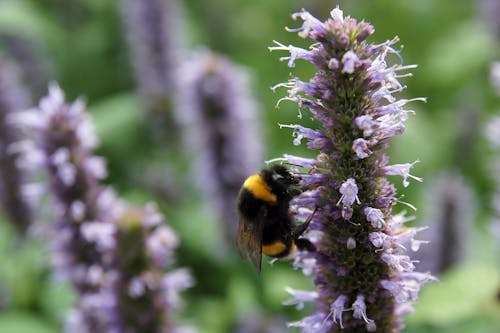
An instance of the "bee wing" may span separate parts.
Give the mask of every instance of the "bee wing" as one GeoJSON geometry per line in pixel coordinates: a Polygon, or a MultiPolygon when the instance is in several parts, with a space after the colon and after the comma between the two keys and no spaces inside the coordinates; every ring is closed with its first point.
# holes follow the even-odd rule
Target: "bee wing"
{"type": "Polygon", "coordinates": [[[240,216],[237,235],[237,244],[241,258],[244,259],[249,259],[255,267],[259,274],[261,270],[262,246],[262,241],[263,229],[267,213],[266,209],[262,208],[257,218],[253,221],[248,220],[240,216]]]}

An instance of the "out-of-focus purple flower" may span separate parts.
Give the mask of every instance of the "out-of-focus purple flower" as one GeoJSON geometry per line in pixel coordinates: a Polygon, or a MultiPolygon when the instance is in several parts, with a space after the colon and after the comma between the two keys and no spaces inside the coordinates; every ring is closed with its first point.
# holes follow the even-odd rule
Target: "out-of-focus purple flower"
{"type": "Polygon", "coordinates": [[[161,132],[163,136],[175,141],[179,139],[173,111],[178,79],[176,73],[183,52],[184,30],[182,23],[183,12],[180,1],[174,0],[124,0],[120,5],[131,57],[139,92],[146,108],[150,113],[151,119],[150,123],[155,133],[161,132]]]}
{"type": "Polygon", "coordinates": [[[500,39],[500,23],[498,19],[498,15],[500,14],[500,3],[495,0],[479,0],[478,3],[483,16],[483,20],[486,24],[493,35],[498,39],[500,39]]]}
{"type": "Polygon", "coordinates": [[[316,246],[316,251],[298,253],[294,265],[310,272],[313,263],[314,282],[317,287],[317,296],[313,298],[307,292],[294,292],[294,305],[312,301],[317,305],[316,313],[290,325],[300,327],[303,332],[400,332],[403,326],[402,313],[416,299],[420,286],[434,278],[428,274],[414,273],[414,261],[407,254],[408,248],[416,249],[422,242],[414,238],[419,229],[402,226],[408,219],[392,213],[393,207],[399,201],[394,187],[385,176],[401,176],[405,187],[410,184],[409,180],[423,181],[409,172],[416,162],[388,165],[388,158],[383,152],[388,146],[388,139],[404,132],[404,123],[414,111],[405,108],[409,102],[426,99],[421,98],[397,100],[394,94],[404,89],[398,78],[409,76],[403,72],[416,66],[390,63],[390,58],[401,59],[399,52],[393,46],[398,40],[394,39],[381,44],[368,44],[365,39],[375,31],[369,23],[345,17],[340,9],[335,8],[329,19],[322,22],[304,10],[293,15],[294,19],[303,19],[302,27],[288,30],[298,32],[300,37],[312,39],[314,43],[306,50],[277,43],[269,49],[289,51],[292,56],[283,58],[292,68],[297,60],[307,60],[319,69],[307,83],[295,78],[279,86],[288,88],[288,96],[281,99],[297,102],[300,108],[308,110],[318,125],[313,131],[297,125],[290,125],[296,138],[306,139],[308,148],[317,152],[317,158],[312,160],[286,155],[281,160],[304,168],[303,176],[304,192],[292,201],[291,211],[303,218],[302,210],[316,210],[306,236],[316,246]]]}
{"type": "MultiPolygon", "coordinates": [[[[492,203],[491,202],[494,212],[494,216],[490,226],[491,233],[498,243],[500,243],[500,178],[498,175],[500,171],[500,158],[497,156],[495,156],[492,161],[491,169],[494,182],[496,186],[495,193],[493,194],[492,203]]],[[[489,139],[494,150],[497,152],[500,150],[500,116],[493,116],[487,124],[485,129],[487,138],[489,139]]]]}
{"type": "Polygon", "coordinates": [[[32,100],[39,100],[45,94],[46,90],[47,82],[51,79],[52,71],[46,51],[41,44],[34,40],[23,36],[18,33],[13,33],[5,32],[0,34],[0,44],[5,51],[7,57],[19,66],[21,79],[23,86],[26,86],[32,100]]]}
{"type": "Polygon", "coordinates": [[[261,136],[258,125],[258,108],[250,89],[250,77],[246,70],[231,63],[225,58],[207,51],[203,51],[196,54],[182,66],[179,72],[182,89],[178,118],[185,128],[185,141],[195,159],[194,168],[194,177],[216,211],[225,223],[228,235],[232,238],[235,232],[235,211],[228,203],[233,202],[244,179],[255,170],[259,168],[259,162],[262,155],[261,136]]]}
{"type": "Polygon", "coordinates": [[[56,85],[52,84],[49,88],[49,94],[40,101],[38,108],[18,113],[11,117],[11,122],[30,130],[34,141],[24,146],[24,154],[40,156],[31,162],[34,169],[45,169],[48,173],[48,189],[54,197],[54,213],[56,219],[51,236],[53,251],[53,262],[57,275],[70,281],[79,295],[77,303],[68,322],[68,332],[110,332],[117,326],[119,321],[113,289],[119,273],[114,269],[116,221],[123,213],[123,205],[110,190],[98,184],[106,174],[101,160],[92,154],[98,143],[90,118],[82,102],[78,100],[72,104],[66,104],[62,90],[56,85]]]}
{"type": "Polygon", "coordinates": [[[179,302],[178,292],[192,284],[189,274],[164,273],[164,269],[173,263],[173,252],[178,243],[176,236],[170,228],[164,224],[163,218],[152,205],[146,206],[143,210],[131,208],[117,198],[112,190],[99,184],[107,174],[103,159],[92,155],[98,143],[91,121],[81,100],[69,105],[65,103],[63,93],[57,85],[50,85],[49,95],[41,100],[37,109],[26,111],[10,117],[10,121],[31,130],[34,139],[32,143],[24,146],[25,154],[36,154],[39,158],[33,161],[32,167],[43,168],[48,171],[49,190],[55,198],[54,214],[56,219],[52,236],[54,266],[58,275],[70,281],[78,294],[77,304],[70,313],[65,327],[66,331],[80,333],[137,332],[143,330],[150,332],[172,332],[175,327],[172,318],[173,310],[179,302]]]}
{"type": "Polygon", "coordinates": [[[28,199],[22,194],[22,186],[26,183],[25,174],[27,170],[23,169],[16,161],[19,154],[14,148],[14,144],[22,139],[22,135],[19,130],[9,124],[8,118],[12,115],[23,110],[29,106],[27,96],[21,87],[17,74],[16,68],[4,60],[0,60],[0,201],[3,212],[19,234],[25,234],[32,223],[33,217],[32,206],[28,199]]]}
{"type": "Polygon", "coordinates": [[[490,73],[490,81],[497,95],[500,95],[500,62],[496,61],[498,62],[494,62],[491,64],[490,73]]]}
{"type": "Polygon", "coordinates": [[[120,254],[117,269],[120,273],[118,285],[118,305],[124,332],[174,332],[175,327],[173,315],[175,310],[182,305],[179,294],[183,290],[192,286],[194,282],[189,273],[184,268],[164,273],[173,263],[173,253],[178,244],[178,240],[173,230],[164,223],[163,218],[151,203],[143,209],[134,209],[130,208],[118,223],[117,241],[118,243],[116,251],[120,254]]]}
{"type": "Polygon", "coordinates": [[[436,176],[434,180],[430,181],[428,191],[426,191],[427,205],[426,224],[430,227],[420,233],[420,237],[430,243],[423,247],[415,256],[418,261],[417,268],[423,271],[429,271],[437,275],[447,270],[466,258],[468,247],[471,243],[471,229],[474,218],[474,197],[472,192],[461,175],[456,172],[448,172],[436,176]]]}

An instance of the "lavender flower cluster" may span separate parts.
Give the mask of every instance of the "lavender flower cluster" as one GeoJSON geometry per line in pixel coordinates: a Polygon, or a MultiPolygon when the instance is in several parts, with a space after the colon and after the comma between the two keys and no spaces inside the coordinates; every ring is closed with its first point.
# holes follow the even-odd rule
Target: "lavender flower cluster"
{"type": "Polygon", "coordinates": [[[416,254],[418,261],[417,268],[425,271],[429,271],[438,276],[467,259],[468,254],[471,243],[472,233],[470,221],[474,221],[475,211],[475,202],[472,190],[468,185],[464,177],[457,171],[449,171],[440,173],[429,182],[425,193],[427,210],[425,220],[429,228],[420,233],[429,243],[416,254]]]}
{"type": "Polygon", "coordinates": [[[323,22],[304,10],[293,15],[294,19],[303,19],[301,28],[287,29],[313,41],[309,50],[277,42],[269,49],[287,51],[291,54],[280,59],[288,61],[288,67],[295,67],[295,60],[305,60],[316,66],[317,71],[307,83],[296,77],[273,88],[286,87],[289,95],[281,99],[296,102],[300,108],[308,110],[318,128],[312,129],[296,124],[281,126],[293,128],[294,145],[299,145],[302,139],[307,139],[307,147],[317,153],[316,159],[286,155],[278,160],[305,168],[303,179],[305,191],[292,202],[292,208],[298,218],[306,218],[315,211],[308,236],[317,248],[316,252],[301,252],[294,263],[307,274],[313,274],[317,292],[288,290],[293,297],[288,303],[302,306],[304,302],[316,302],[316,313],[290,325],[302,328],[302,332],[359,332],[363,331],[398,332],[403,328],[402,316],[412,311],[411,303],[416,300],[421,286],[434,278],[430,274],[416,272],[414,262],[407,253],[409,249],[416,252],[422,242],[414,237],[422,229],[402,226],[411,219],[402,214],[392,214],[395,204],[402,201],[396,195],[396,189],[385,176],[401,176],[405,187],[409,185],[409,180],[423,181],[409,172],[416,162],[388,165],[388,158],[383,152],[388,146],[388,139],[403,133],[408,116],[415,112],[404,108],[411,101],[425,101],[424,98],[398,99],[393,95],[406,88],[398,80],[411,75],[403,72],[416,66],[389,63],[391,57],[403,60],[393,45],[399,42],[397,38],[381,44],[372,44],[365,41],[374,31],[373,25],[344,16],[340,8],[331,11],[331,17],[323,22]]]}
{"type": "Polygon", "coordinates": [[[172,310],[178,305],[178,292],[192,284],[192,280],[185,270],[164,273],[164,269],[172,265],[173,252],[178,242],[172,230],[163,223],[162,217],[152,205],[141,209],[132,208],[117,198],[112,189],[105,187],[99,183],[107,174],[103,159],[92,154],[98,143],[92,124],[82,101],[78,100],[72,104],[65,104],[63,92],[57,85],[50,85],[49,95],[41,100],[38,108],[16,114],[11,121],[31,131],[34,140],[23,142],[25,156],[29,156],[33,167],[47,169],[50,192],[54,195],[54,213],[57,217],[51,237],[53,248],[53,261],[58,276],[70,281],[78,295],[78,301],[67,320],[66,332],[136,332],[147,326],[149,332],[173,332],[172,310]]]}
{"type": "Polygon", "coordinates": [[[33,217],[32,205],[29,199],[24,196],[22,190],[27,181],[26,172],[18,165],[17,160],[19,153],[15,148],[15,143],[21,139],[22,135],[19,130],[11,126],[8,119],[18,111],[27,107],[29,102],[26,92],[22,89],[18,72],[12,64],[4,60],[0,60],[0,202],[8,220],[12,223],[18,234],[25,235],[32,223],[33,217]]]}
{"type": "Polygon", "coordinates": [[[183,20],[183,10],[181,4],[176,0],[163,1],[159,0],[125,0],[120,3],[120,7],[127,40],[129,45],[130,56],[142,101],[149,115],[149,125],[154,136],[158,136],[170,149],[175,149],[176,145],[171,143],[179,139],[180,134],[174,118],[175,98],[177,94],[176,77],[176,70],[183,53],[183,43],[186,39],[184,35],[183,20]]]}
{"type": "Polygon", "coordinates": [[[258,106],[250,92],[250,75],[245,69],[232,63],[222,56],[208,51],[199,51],[180,67],[180,103],[177,117],[184,130],[184,140],[193,157],[193,177],[224,224],[228,239],[235,239],[237,217],[233,206],[227,204],[234,201],[245,178],[259,167],[262,154],[261,136],[257,116],[258,106]]]}
{"type": "MultiPolygon", "coordinates": [[[[493,196],[492,203],[492,207],[494,211],[494,216],[490,226],[491,233],[498,243],[500,239],[500,179],[498,176],[500,169],[500,161],[497,156],[493,161],[491,168],[492,173],[494,178],[495,186],[495,192],[493,196]]],[[[493,149],[498,153],[500,146],[500,116],[494,116],[488,123],[486,129],[486,135],[493,149]]]]}

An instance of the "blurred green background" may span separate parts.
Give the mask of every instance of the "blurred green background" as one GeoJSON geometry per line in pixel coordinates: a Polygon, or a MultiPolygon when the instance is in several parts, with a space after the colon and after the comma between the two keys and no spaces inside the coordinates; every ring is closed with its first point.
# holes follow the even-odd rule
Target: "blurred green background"
{"type": "MultiPolygon", "coordinates": [[[[292,70],[278,59],[285,54],[267,51],[273,40],[304,47],[308,45],[295,34],[286,32],[284,26],[296,27],[301,23],[291,20],[290,14],[304,7],[321,19],[327,18],[330,12],[338,3],[347,15],[373,23],[376,31],[370,40],[378,43],[399,35],[404,63],[420,65],[404,83],[409,87],[402,93],[407,98],[427,96],[429,102],[411,104],[417,113],[408,120],[406,132],[393,140],[389,154],[393,163],[405,163],[420,159],[412,173],[427,180],[403,189],[398,178],[393,179],[404,198],[418,207],[416,224],[431,224],[430,211],[441,208],[431,206],[439,200],[428,200],[428,191],[443,172],[454,171],[462,175],[472,194],[468,207],[471,217],[465,222],[465,240],[446,251],[464,251],[463,258],[440,274],[440,281],[425,287],[415,313],[407,317],[405,332],[500,332],[500,247],[488,231],[493,211],[490,203],[495,187],[491,170],[496,156],[484,136],[484,127],[490,117],[500,112],[499,98],[492,87],[489,77],[491,62],[500,59],[500,29],[493,27],[500,16],[481,8],[489,1],[457,0],[352,0],[346,1],[250,0],[183,0],[185,37],[188,49],[209,48],[250,69],[254,77],[254,95],[259,99],[266,154],[263,161],[289,153],[311,155],[304,148],[292,146],[290,131],[280,130],[277,124],[296,122],[296,104],[284,102],[279,109],[275,109],[276,101],[287,93],[283,89],[273,93],[269,87],[289,79],[290,71],[306,80],[311,74],[312,67],[300,61],[292,70]]],[[[180,321],[198,327],[199,332],[281,332],[285,322],[296,320],[312,312],[312,306],[300,311],[281,305],[289,297],[283,288],[312,289],[312,282],[299,271],[293,270],[289,262],[277,262],[271,267],[264,258],[262,275],[258,277],[248,262],[240,262],[235,246],[225,243],[218,221],[194,186],[184,183],[181,197],[172,204],[141,179],[152,166],[158,180],[189,162],[173,154],[165,153],[161,144],[151,138],[129,59],[129,52],[118,7],[120,2],[115,0],[0,0],[0,34],[11,34],[32,41],[37,47],[45,65],[47,78],[58,82],[70,101],[84,95],[101,140],[100,154],[108,160],[109,182],[128,201],[140,204],[153,200],[158,202],[168,221],[180,235],[181,245],[177,252],[177,265],[190,268],[197,282],[195,287],[184,293],[185,308],[180,314],[180,321]],[[260,322],[261,330],[244,330],[240,327],[260,322]]],[[[70,288],[51,279],[48,250],[43,242],[32,240],[19,244],[7,223],[0,223],[0,332],[36,333],[61,331],[65,312],[75,299],[70,288]]],[[[38,85],[40,96],[45,93],[46,81],[38,85]]],[[[454,226],[459,233],[463,225],[454,226]]]]}

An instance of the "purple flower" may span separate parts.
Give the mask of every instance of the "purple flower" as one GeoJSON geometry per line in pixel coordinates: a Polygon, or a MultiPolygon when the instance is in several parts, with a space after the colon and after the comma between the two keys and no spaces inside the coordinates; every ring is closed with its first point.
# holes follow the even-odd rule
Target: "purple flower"
{"type": "Polygon", "coordinates": [[[77,332],[100,332],[109,331],[118,324],[118,317],[116,313],[116,298],[113,290],[118,274],[112,265],[115,261],[115,245],[116,219],[122,215],[123,205],[114,195],[111,190],[101,186],[99,182],[104,175],[102,161],[92,154],[98,143],[89,115],[85,113],[83,103],[79,100],[69,105],[65,103],[63,93],[57,85],[52,84],[49,88],[49,95],[41,100],[37,109],[25,111],[12,117],[12,121],[30,130],[33,137],[32,144],[24,146],[26,155],[34,154],[40,156],[31,167],[46,170],[48,174],[48,187],[54,198],[54,213],[56,219],[50,239],[53,247],[53,261],[57,275],[69,280],[80,296],[68,323],[68,329],[77,332]],[[73,329],[78,326],[81,330],[73,329]]]}
{"type": "Polygon", "coordinates": [[[210,205],[225,223],[225,229],[230,239],[234,238],[236,225],[234,222],[237,218],[236,213],[227,202],[233,202],[245,178],[259,167],[262,154],[261,135],[258,124],[258,106],[251,94],[250,74],[243,68],[236,65],[219,55],[206,51],[202,51],[193,55],[191,59],[185,62],[179,72],[182,86],[178,117],[185,130],[185,142],[194,159],[193,168],[193,177],[209,201],[210,205]]]}
{"type": "Polygon", "coordinates": [[[491,222],[490,229],[492,235],[499,245],[500,241],[500,177],[498,176],[500,169],[500,159],[498,159],[498,152],[500,149],[500,116],[496,116],[492,117],[486,126],[485,131],[486,131],[486,135],[490,142],[492,147],[497,155],[493,160],[491,165],[492,173],[493,180],[496,187],[495,192],[493,196],[491,204],[494,211],[493,217],[491,222]]]}
{"type": "Polygon", "coordinates": [[[285,289],[292,297],[290,300],[283,302],[283,305],[296,305],[297,310],[300,310],[304,308],[304,303],[307,302],[313,302],[318,296],[317,292],[313,291],[309,291],[295,290],[291,288],[287,287],[285,289]]]}
{"type": "Polygon", "coordinates": [[[414,163],[388,165],[388,158],[383,152],[388,146],[388,139],[404,132],[404,123],[414,111],[404,108],[409,102],[426,99],[421,98],[397,100],[394,95],[405,87],[397,80],[408,75],[401,72],[415,67],[389,63],[388,55],[400,56],[393,46],[398,40],[394,39],[381,44],[368,44],[365,39],[375,31],[370,24],[345,17],[340,9],[336,8],[331,13],[331,17],[323,23],[304,10],[292,17],[304,19],[302,27],[290,31],[299,32],[299,37],[313,39],[308,52],[278,43],[270,50],[289,50],[292,56],[281,58],[289,61],[289,66],[296,64],[291,60],[302,59],[310,62],[319,69],[307,83],[296,78],[275,87],[286,87],[289,95],[284,99],[297,102],[300,108],[308,110],[319,127],[310,130],[299,125],[286,125],[294,129],[295,145],[305,138],[309,149],[316,151],[316,160],[287,155],[280,160],[304,168],[303,184],[305,191],[294,200],[291,208],[298,218],[308,218],[301,212],[316,209],[306,236],[316,246],[316,252],[299,252],[293,265],[313,274],[318,296],[311,298],[305,293],[295,293],[294,305],[311,300],[317,306],[315,314],[290,325],[302,328],[302,332],[359,332],[363,331],[398,332],[404,327],[401,317],[411,302],[416,300],[420,286],[433,278],[429,275],[414,272],[415,262],[406,253],[408,248],[416,249],[422,242],[414,238],[419,229],[403,227],[403,223],[410,220],[402,215],[393,215],[393,206],[400,201],[396,196],[396,189],[385,176],[402,176],[404,186],[409,186],[409,178],[419,181],[423,180],[409,173],[414,163]]]}
{"type": "MultiPolygon", "coordinates": [[[[427,203],[425,222],[430,227],[425,229],[419,235],[430,242],[415,255],[419,262],[416,266],[423,271],[430,271],[438,275],[458,264],[466,258],[471,244],[472,225],[471,221],[474,221],[474,208],[475,204],[472,190],[466,183],[463,177],[457,172],[442,172],[429,182],[425,195],[427,203]]],[[[420,242],[412,244],[418,247],[420,242]]],[[[398,236],[404,236],[404,233],[398,236]]]]}
{"type": "Polygon", "coordinates": [[[23,83],[26,87],[32,99],[37,100],[45,94],[46,90],[46,85],[52,74],[52,70],[47,51],[41,43],[35,39],[26,37],[14,31],[12,32],[4,32],[0,33],[0,44],[3,48],[6,56],[19,66],[23,83]]]}
{"type": "Polygon", "coordinates": [[[178,239],[172,229],[165,224],[161,215],[153,204],[149,204],[143,209],[129,207],[123,217],[118,221],[117,242],[116,251],[119,255],[117,266],[119,276],[117,284],[118,310],[121,317],[121,326],[124,332],[172,332],[176,328],[173,314],[182,304],[179,293],[192,286],[194,282],[188,271],[184,269],[171,270],[174,256],[174,251],[178,244],[178,239]],[[165,273],[166,268],[170,270],[165,273]]]}
{"type": "Polygon", "coordinates": [[[180,1],[174,0],[165,1],[161,0],[126,0],[121,2],[121,12],[126,35],[129,46],[131,60],[135,74],[139,92],[148,114],[148,120],[154,136],[161,138],[162,144],[174,148],[175,141],[179,140],[178,124],[175,123],[174,109],[177,92],[177,83],[176,70],[183,55],[184,28],[182,24],[183,11],[180,1]]]}
{"type": "Polygon", "coordinates": [[[25,234],[32,223],[33,217],[32,207],[27,197],[23,195],[22,187],[26,182],[26,170],[22,169],[20,163],[16,161],[18,157],[19,153],[15,148],[15,144],[23,139],[20,131],[9,124],[9,118],[13,115],[27,107],[29,102],[25,93],[21,87],[18,78],[17,71],[10,63],[0,60],[0,204],[8,219],[20,235],[25,234]]]}
{"type": "Polygon", "coordinates": [[[49,189],[54,197],[54,213],[56,217],[51,238],[53,249],[53,261],[57,275],[71,282],[78,295],[77,303],[71,311],[66,324],[66,331],[80,333],[136,332],[143,329],[149,332],[171,332],[175,327],[172,318],[172,311],[179,303],[178,293],[193,284],[188,272],[175,273],[171,271],[165,274],[165,269],[173,263],[173,252],[178,243],[175,233],[164,223],[163,218],[153,205],[149,205],[142,209],[131,208],[117,198],[111,188],[105,187],[99,183],[107,174],[103,159],[92,155],[98,143],[92,124],[83,104],[79,101],[69,105],[65,103],[62,90],[54,84],[49,87],[49,95],[41,100],[37,109],[18,114],[10,120],[32,131],[33,143],[24,146],[25,154],[42,156],[34,161],[32,167],[43,168],[48,172],[49,189]]]}
{"type": "Polygon", "coordinates": [[[484,22],[489,29],[493,36],[497,38],[497,41],[500,37],[500,23],[498,19],[498,16],[500,12],[500,3],[495,0],[482,0],[478,2],[478,3],[483,22],[484,22]]]}
{"type": "Polygon", "coordinates": [[[493,62],[491,65],[490,72],[490,80],[491,84],[495,91],[497,95],[500,95],[500,63],[498,60],[497,62],[493,62]]]}

